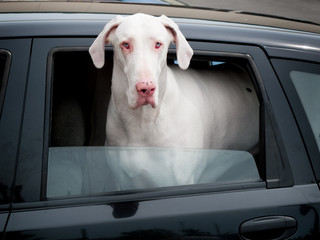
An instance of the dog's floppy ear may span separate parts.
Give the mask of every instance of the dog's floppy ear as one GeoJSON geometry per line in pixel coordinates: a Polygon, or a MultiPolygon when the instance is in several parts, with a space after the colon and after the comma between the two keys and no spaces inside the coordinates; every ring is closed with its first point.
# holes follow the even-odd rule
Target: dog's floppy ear
{"type": "Polygon", "coordinates": [[[174,39],[174,43],[176,43],[178,64],[181,69],[187,69],[190,63],[193,54],[193,50],[192,49],[183,35],[180,30],[177,24],[166,16],[162,14],[159,18],[163,25],[171,31],[173,35],[174,39]]]}
{"type": "Polygon", "coordinates": [[[124,18],[118,15],[119,16],[114,17],[110,22],[106,24],[103,30],[98,36],[93,43],[89,49],[89,52],[96,68],[102,68],[105,62],[105,44],[109,44],[109,40],[108,38],[110,33],[116,28],[117,28],[124,18]]]}

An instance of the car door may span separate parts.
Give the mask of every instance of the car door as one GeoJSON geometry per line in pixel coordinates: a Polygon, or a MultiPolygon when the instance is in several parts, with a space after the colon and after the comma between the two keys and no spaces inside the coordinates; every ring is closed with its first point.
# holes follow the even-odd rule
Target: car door
{"type": "MultiPolygon", "coordinates": [[[[259,155],[251,159],[254,163],[254,169],[246,165],[236,165],[224,175],[223,180],[189,185],[140,188],[118,190],[109,186],[115,179],[105,166],[106,162],[98,157],[107,153],[99,148],[88,148],[90,140],[86,134],[86,118],[80,120],[86,110],[85,105],[69,99],[60,106],[84,107],[76,113],[70,124],[72,128],[83,122],[76,132],[81,132],[81,143],[70,137],[72,133],[66,132],[70,139],[59,146],[53,135],[54,129],[55,109],[60,109],[58,104],[64,96],[80,97],[88,102],[90,94],[83,94],[84,90],[93,88],[81,82],[82,77],[89,78],[103,74],[110,74],[112,63],[100,71],[88,73],[80,69],[91,68],[87,51],[94,38],[42,38],[34,40],[26,95],[15,185],[15,189],[19,189],[19,198],[15,198],[12,207],[12,212],[6,228],[6,239],[200,239],[286,239],[292,237],[292,239],[316,239],[319,235],[319,211],[320,193],[296,122],[280,84],[264,51],[256,46],[203,42],[196,41],[190,42],[195,52],[195,58],[213,63],[224,62],[239,64],[247,70],[253,80],[260,106],[260,126],[259,155]],[[57,89],[62,89],[54,98],[57,89]],[[60,84],[53,83],[62,78],[60,84]]],[[[231,158],[237,160],[241,157],[237,151],[231,158]]],[[[70,112],[68,109],[61,112],[62,116],[70,112]]],[[[112,56],[111,50],[107,48],[107,55],[112,56]]]]}
{"type": "Polygon", "coordinates": [[[11,198],[17,193],[12,191],[13,187],[12,186],[14,179],[15,167],[17,156],[17,152],[19,143],[21,119],[23,111],[23,101],[26,87],[28,66],[30,54],[31,40],[29,39],[0,39],[0,166],[1,164],[0,173],[0,228],[2,233],[5,227],[10,209],[11,198]]]}

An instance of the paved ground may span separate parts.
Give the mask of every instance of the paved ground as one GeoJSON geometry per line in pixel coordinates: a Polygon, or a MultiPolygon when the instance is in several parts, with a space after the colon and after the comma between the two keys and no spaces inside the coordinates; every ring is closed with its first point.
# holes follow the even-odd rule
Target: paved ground
{"type": "Polygon", "coordinates": [[[200,6],[220,9],[224,9],[250,12],[261,13],[291,18],[314,22],[320,25],[320,0],[178,0],[186,5],[195,6],[200,6]]]}

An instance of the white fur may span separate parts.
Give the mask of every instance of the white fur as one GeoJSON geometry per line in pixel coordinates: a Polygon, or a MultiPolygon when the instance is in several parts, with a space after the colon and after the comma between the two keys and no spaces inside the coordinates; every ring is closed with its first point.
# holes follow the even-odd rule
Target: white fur
{"type": "Polygon", "coordinates": [[[106,130],[107,134],[106,145],[199,148],[210,148],[248,150],[258,142],[258,101],[254,92],[247,92],[247,88],[254,89],[245,71],[203,71],[199,72],[192,70],[182,71],[188,68],[193,52],[191,48],[175,23],[165,16],[155,17],[143,14],[136,14],[128,17],[116,17],[108,23],[92,45],[89,51],[96,67],[101,68],[104,62],[105,43],[111,43],[114,47],[114,65],[112,81],[112,94],[108,109],[106,130]],[[142,80],[153,81],[157,85],[153,96],[154,106],[150,104],[137,107],[138,96],[135,84],[142,80]],[[178,64],[181,69],[177,67],[169,68],[166,63],[167,52],[170,42],[176,43],[178,64]],[[162,43],[161,48],[155,49],[156,42],[162,43]],[[124,48],[124,43],[130,43],[130,50],[124,48]]]}

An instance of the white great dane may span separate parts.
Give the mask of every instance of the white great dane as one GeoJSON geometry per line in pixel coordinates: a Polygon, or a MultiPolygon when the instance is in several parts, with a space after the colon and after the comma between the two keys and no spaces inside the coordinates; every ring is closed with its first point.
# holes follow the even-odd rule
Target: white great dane
{"type": "MultiPolygon", "coordinates": [[[[259,106],[255,92],[249,77],[244,71],[237,68],[226,71],[206,71],[198,72],[190,69],[183,71],[188,68],[193,52],[188,43],[176,24],[166,16],[156,17],[144,14],[136,14],[128,17],[117,16],[108,23],[89,49],[94,65],[100,69],[104,64],[105,45],[111,43],[114,48],[114,63],[112,79],[112,92],[107,115],[106,134],[107,134],[106,145],[123,146],[143,146],[189,148],[210,148],[248,150],[254,147],[258,141],[259,106]],[[168,48],[171,42],[176,43],[177,53],[177,61],[180,68],[167,66],[167,56],[168,48]]],[[[190,175],[192,171],[193,165],[190,169],[190,175]]]]}

